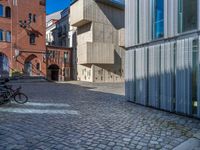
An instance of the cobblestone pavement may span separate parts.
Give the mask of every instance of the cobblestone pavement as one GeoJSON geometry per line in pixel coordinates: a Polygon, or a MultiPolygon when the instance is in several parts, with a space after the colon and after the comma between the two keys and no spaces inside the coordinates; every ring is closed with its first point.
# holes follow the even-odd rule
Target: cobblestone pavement
{"type": "Polygon", "coordinates": [[[89,150],[107,150],[111,149],[115,150],[142,149],[171,149],[183,142],[187,140],[200,131],[200,121],[193,119],[149,108],[147,108],[125,101],[123,88],[123,84],[94,84],[78,82],[71,82],[59,84],[55,83],[42,82],[40,83],[23,83],[23,90],[30,98],[29,103],[22,105],[14,103],[8,104],[0,107],[0,150],[27,150],[55,149],[60,150],[86,149],[89,150]]]}

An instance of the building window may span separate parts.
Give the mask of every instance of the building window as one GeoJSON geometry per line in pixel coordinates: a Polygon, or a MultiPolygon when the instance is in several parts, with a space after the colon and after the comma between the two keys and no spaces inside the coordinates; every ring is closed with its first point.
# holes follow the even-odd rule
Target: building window
{"type": "Polygon", "coordinates": [[[3,41],[3,30],[0,29],[0,41],[3,41]]]}
{"type": "Polygon", "coordinates": [[[0,4],[0,17],[3,17],[3,5],[0,4]]]}
{"type": "Polygon", "coordinates": [[[55,58],[55,51],[52,51],[52,57],[55,58]]]}
{"type": "Polygon", "coordinates": [[[153,26],[153,39],[156,39],[164,37],[164,0],[153,0],[153,24],[152,28],[153,26]]]}
{"type": "Polygon", "coordinates": [[[5,17],[7,18],[11,18],[11,8],[10,7],[6,7],[5,10],[5,17]]]}
{"type": "Polygon", "coordinates": [[[68,56],[68,52],[64,52],[64,63],[67,64],[68,62],[68,58],[69,60],[68,56]]]}
{"type": "Polygon", "coordinates": [[[137,37],[137,42],[140,43],[140,14],[139,11],[140,13],[140,9],[139,2],[141,0],[137,0],[137,32],[138,30],[137,37]]]}
{"type": "Polygon", "coordinates": [[[34,13],[33,17],[33,21],[35,24],[36,20],[36,15],[34,13]]]}
{"type": "Polygon", "coordinates": [[[32,22],[32,15],[33,14],[29,13],[29,22],[32,22]]]}
{"type": "Polygon", "coordinates": [[[45,6],[46,6],[46,1],[44,0],[40,0],[40,5],[45,6]]]}
{"type": "Polygon", "coordinates": [[[198,4],[197,0],[179,0],[178,7],[178,31],[179,33],[188,31],[192,30],[197,29],[197,12],[198,12],[197,10],[198,4]]]}
{"type": "Polygon", "coordinates": [[[40,70],[40,63],[37,63],[36,66],[36,68],[39,72],[40,70]]]}
{"type": "Polygon", "coordinates": [[[31,33],[30,36],[30,44],[35,44],[35,39],[36,37],[34,33],[31,33]]]}
{"type": "Polygon", "coordinates": [[[6,40],[7,42],[11,42],[11,33],[12,32],[8,31],[6,33],[6,40]]]}

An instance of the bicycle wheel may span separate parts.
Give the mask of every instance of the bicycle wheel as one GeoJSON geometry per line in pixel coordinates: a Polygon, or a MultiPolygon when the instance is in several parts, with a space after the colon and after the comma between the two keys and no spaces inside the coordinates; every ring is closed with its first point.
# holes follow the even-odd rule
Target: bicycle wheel
{"type": "Polygon", "coordinates": [[[24,94],[23,93],[19,93],[15,95],[14,98],[14,99],[17,103],[22,104],[26,103],[28,101],[28,97],[24,94]]]}

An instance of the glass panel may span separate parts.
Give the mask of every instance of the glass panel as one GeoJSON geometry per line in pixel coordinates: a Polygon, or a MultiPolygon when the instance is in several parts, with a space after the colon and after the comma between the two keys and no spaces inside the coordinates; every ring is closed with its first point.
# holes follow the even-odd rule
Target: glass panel
{"type": "Polygon", "coordinates": [[[192,30],[197,29],[197,7],[198,5],[197,0],[179,0],[179,9],[178,16],[179,20],[178,18],[179,24],[177,25],[179,25],[178,29],[179,33],[188,31],[192,30]]]}
{"type": "Polygon", "coordinates": [[[0,41],[3,41],[3,32],[4,31],[0,30],[0,41]]]}
{"type": "Polygon", "coordinates": [[[0,4],[0,17],[3,17],[3,5],[0,4]]]}
{"type": "Polygon", "coordinates": [[[164,0],[154,0],[154,4],[153,5],[154,9],[153,16],[153,39],[162,38],[164,35],[164,0]]]}
{"type": "Polygon", "coordinates": [[[139,44],[140,42],[140,31],[139,33],[140,29],[140,16],[139,11],[140,13],[139,7],[140,9],[139,4],[139,0],[137,0],[137,28],[138,32],[137,35],[138,33],[137,40],[139,44]]]}
{"type": "Polygon", "coordinates": [[[7,42],[11,42],[11,32],[6,32],[6,40],[7,42]]]}

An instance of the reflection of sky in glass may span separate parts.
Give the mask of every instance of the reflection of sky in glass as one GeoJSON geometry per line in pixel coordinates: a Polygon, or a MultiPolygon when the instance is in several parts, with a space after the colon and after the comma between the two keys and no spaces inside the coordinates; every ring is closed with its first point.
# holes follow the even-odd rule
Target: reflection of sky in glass
{"type": "Polygon", "coordinates": [[[3,16],[3,7],[0,3],[0,16],[3,16]]]}
{"type": "Polygon", "coordinates": [[[110,0],[113,2],[117,3],[124,4],[124,0],[110,0]]]}
{"type": "Polygon", "coordinates": [[[164,31],[164,1],[162,0],[156,0],[156,7],[155,16],[156,14],[155,19],[155,33],[156,35],[155,34],[156,38],[158,38],[163,37],[164,31]]]}

